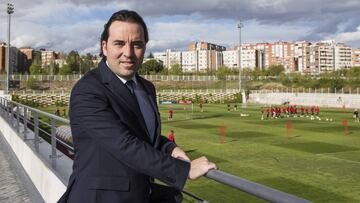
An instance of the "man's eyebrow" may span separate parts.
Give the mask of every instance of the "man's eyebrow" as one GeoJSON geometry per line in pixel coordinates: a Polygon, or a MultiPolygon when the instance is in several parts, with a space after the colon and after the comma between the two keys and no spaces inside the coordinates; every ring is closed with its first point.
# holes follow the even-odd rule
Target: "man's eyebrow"
{"type": "Polygon", "coordinates": [[[145,43],[141,40],[136,40],[131,43],[145,43]]]}
{"type": "Polygon", "coordinates": [[[120,42],[126,42],[123,40],[114,40],[113,43],[120,42]]]}

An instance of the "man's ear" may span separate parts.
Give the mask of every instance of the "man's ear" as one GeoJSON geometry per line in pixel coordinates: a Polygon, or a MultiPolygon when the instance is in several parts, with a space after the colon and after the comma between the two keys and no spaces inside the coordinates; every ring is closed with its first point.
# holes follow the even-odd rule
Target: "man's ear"
{"type": "Polygon", "coordinates": [[[102,47],[101,45],[102,49],[102,52],[104,56],[107,56],[107,45],[106,41],[102,41],[102,47]]]}

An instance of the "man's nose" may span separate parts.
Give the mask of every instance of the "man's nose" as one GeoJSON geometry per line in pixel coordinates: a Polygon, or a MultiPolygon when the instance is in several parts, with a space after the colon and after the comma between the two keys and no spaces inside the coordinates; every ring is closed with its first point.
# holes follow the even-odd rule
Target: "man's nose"
{"type": "Polygon", "coordinates": [[[123,54],[128,57],[131,57],[132,55],[133,49],[132,51],[132,46],[130,44],[126,44],[124,47],[123,54]]]}

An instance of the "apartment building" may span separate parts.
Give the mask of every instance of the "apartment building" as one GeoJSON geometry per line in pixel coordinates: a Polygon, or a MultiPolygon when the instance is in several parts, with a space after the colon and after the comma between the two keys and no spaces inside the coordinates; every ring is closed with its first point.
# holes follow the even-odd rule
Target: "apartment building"
{"type": "Polygon", "coordinates": [[[226,49],[226,47],[219,45],[214,44],[206,42],[193,42],[195,43],[190,43],[188,47],[188,51],[201,50],[208,50],[225,51],[226,49]]]}
{"type": "Polygon", "coordinates": [[[239,60],[239,51],[237,50],[227,50],[222,52],[223,56],[223,65],[231,69],[237,69],[240,67],[238,66],[239,60]]]}
{"type": "Polygon", "coordinates": [[[333,71],[346,68],[350,68],[352,64],[351,47],[342,43],[337,43],[331,39],[327,41],[322,41],[314,44],[307,47],[307,69],[311,70],[311,74],[317,74],[325,72],[333,71]]]}
{"type": "Polygon", "coordinates": [[[222,52],[226,50],[226,47],[206,42],[193,42],[195,43],[190,43],[188,47],[188,51],[196,51],[197,58],[197,64],[196,71],[203,72],[215,72],[222,64],[222,52]]]}
{"type": "Polygon", "coordinates": [[[360,67],[360,48],[352,50],[352,66],[355,67],[360,67]]]}
{"type": "Polygon", "coordinates": [[[243,45],[241,51],[241,67],[244,68],[248,68],[254,70],[256,66],[256,51],[253,46],[247,45],[243,45]]]}
{"type": "MultiPolygon", "coordinates": [[[[15,47],[11,47],[10,50],[10,65],[11,63],[10,69],[10,73],[18,72],[18,54],[19,50],[15,47]]],[[[1,42],[0,45],[0,73],[5,73],[7,60],[7,47],[6,43],[1,42]]]]}
{"type": "Polygon", "coordinates": [[[23,72],[29,72],[29,69],[33,60],[34,56],[34,50],[32,48],[28,47],[23,47],[19,49],[18,56],[18,66],[19,72],[25,73],[23,72]]]}
{"type": "MultiPolygon", "coordinates": [[[[240,63],[242,68],[247,68],[254,69],[256,66],[256,51],[253,46],[249,45],[242,45],[241,52],[241,63],[240,63]]],[[[239,46],[234,46],[236,47],[232,50],[224,51],[222,52],[223,56],[223,65],[224,65],[232,69],[237,69],[240,67],[238,66],[239,60],[239,46]]]]}
{"type": "Polygon", "coordinates": [[[276,42],[272,43],[269,43],[269,47],[268,51],[269,51],[268,55],[269,59],[269,66],[274,65],[283,65],[286,72],[293,72],[295,71],[294,52],[294,44],[290,42],[276,42]]]}
{"type": "Polygon", "coordinates": [[[352,48],[349,46],[342,43],[333,43],[334,51],[334,66],[335,70],[350,68],[352,67],[352,48]]]}
{"type": "Polygon", "coordinates": [[[50,62],[55,62],[55,59],[57,59],[57,55],[58,55],[55,51],[45,50],[46,49],[42,49],[40,50],[41,54],[41,67],[44,68],[47,66],[48,66],[52,63],[50,62]]]}
{"type": "Polygon", "coordinates": [[[270,50],[271,52],[271,44],[269,43],[258,43],[254,45],[248,45],[251,46],[254,50],[255,48],[256,59],[255,63],[256,67],[258,67],[262,70],[263,70],[269,67],[270,63],[270,59],[271,55],[270,50]]]}
{"type": "Polygon", "coordinates": [[[173,51],[170,49],[168,49],[164,52],[155,52],[153,53],[154,59],[158,60],[163,62],[164,67],[170,69],[172,65],[179,64],[181,65],[182,55],[183,54],[179,51],[173,51]]]}
{"type": "MultiPolygon", "coordinates": [[[[314,75],[324,72],[347,68],[359,63],[356,59],[359,55],[359,49],[353,52],[350,46],[330,40],[318,42],[313,44],[307,41],[289,42],[278,42],[266,43],[246,44],[242,45],[241,54],[241,60],[240,64],[242,68],[247,68],[254,69],[256,66],[263,70],[267,69],[270,65],[283,65],[286,72],[297,72],[314,75]]],[[[169,50],[165,52],[154,53],[154,57],[163,61],[168,68],[172,64],[177,63],[181,65],[184,71],[189,72],[199,71],[202,72],[213,72],[223,65],[233,69],[239,69],[239,45],[226,51],[226,48],[221,46],[205,42],[198,42],[189,44],[188,51],[176,52],[169,50]]]]}
{"type": "Polygon", "coordinates": [[[307,47],[308,47],[312,44],[309,42],[303,41],[299,41],[294,43],[294,60],[295,72],[306,73],[311,73],[311,69],[307,69],[307,47]]]}
{"type": "Polygon", "coordinates": [[[196,72],[197,70],[198,62],[197,57],[197,51],[183,51],[182,54],[182,63],[181,61],[182,71],[185,72],[196,72]]]}
{"type": "MultiPolygon", "coordinates": [[[[167,61],[166,57],[167,59],[166,54],[166,52],[156,52],[152,53],[154,58],[155,59],[161,61],[162,61],[163,64],[165,68],[167,68],[166,59],[167,61]]],[[[144,61],[145,63],[145,60],[144,61]]]]}
{"type": "Polygon", "coordinates": [[[312,71],[311,74],[317,74],[325,72],[333,71],[334,69],[334,52],[332,44],[327,42],[319,42],[309,47],[309,52],[307,53],[309,57],[309,61],[308,65],[311,71],[312,71]]]}

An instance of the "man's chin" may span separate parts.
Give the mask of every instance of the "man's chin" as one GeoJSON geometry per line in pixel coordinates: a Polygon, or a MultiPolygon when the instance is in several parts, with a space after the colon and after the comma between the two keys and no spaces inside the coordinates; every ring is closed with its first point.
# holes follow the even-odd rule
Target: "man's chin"
{"type": "Polygon", "coordinates": [[[125,78],[130,79],[135,75],[135,71],[132,70],[128,70],[128,71],[123,72],[119,74],[117,74],[121,77],[125,78]]]}

